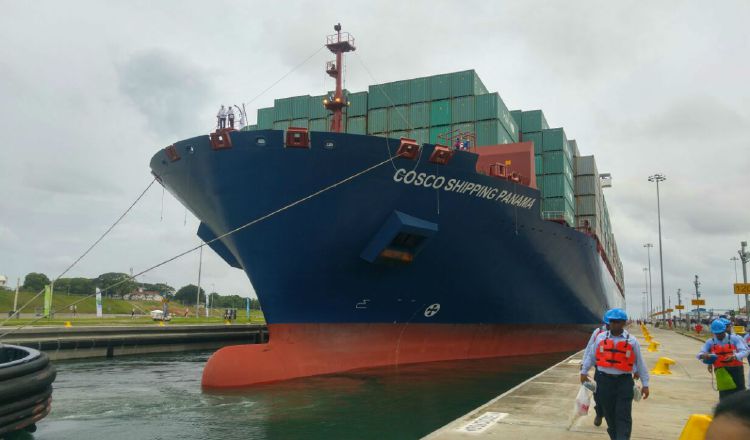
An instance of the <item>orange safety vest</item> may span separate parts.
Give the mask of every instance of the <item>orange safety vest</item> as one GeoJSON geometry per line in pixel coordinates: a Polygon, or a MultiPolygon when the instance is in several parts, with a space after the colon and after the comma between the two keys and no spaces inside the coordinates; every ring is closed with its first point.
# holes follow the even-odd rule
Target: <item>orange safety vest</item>
{"type": "Polygon", "coordinates": [[[635,359],[635,354],[631,344],[629,343],[629,339],[615,343],[610,337],[609,332],[606,338],[599,342],[596,351],[596,366],[610,368],[614,368],[624,372],[632,372],[635,359]]]}
{"type": "Polygon", "coordinates": [[[714,342],[711,348],[711,353],[717,355],[718,357],[714,365],[717,367],[730,367],[743,366],[742,361],[736,359],[732,361],[728,361],[726,360],[728,357],[733,355],[736,350],[736,346],[730,342],[731,343],[720,345],[719,346],[719,342],[714,338],[714,342]]]}

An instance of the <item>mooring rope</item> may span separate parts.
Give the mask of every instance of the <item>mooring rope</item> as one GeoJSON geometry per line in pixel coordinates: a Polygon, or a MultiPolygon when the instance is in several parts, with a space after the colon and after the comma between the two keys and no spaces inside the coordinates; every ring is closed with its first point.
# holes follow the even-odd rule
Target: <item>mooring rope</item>
{"type": "MultiPolygon", "coordinates": [[[[69,271],[79,262],[112,231],[117,224],[127,215],[153,185],[157,178],[154,178],[123,213],[115,221],[93,244],[60,274],[51,282],[52,285],[69,271]]],[[[0,323],[0,327],[13,318],[14,315],[18,314],[43,293],[44,293],[44,289],[43,289],[35,295],[11,315],[0,323]]]]}
{"type": "MultiPolygon", "coordinates": [[[[362,170],[315,192],[299,199],[271,212],[261,216],[197,246],[190,248],[137,273],[126,277],[102,289],[107,290],[122,284],[180,258],[235,233],[245,229],[278,214],[294,207],[324,193],[340,186],[393,160],[389,158],[362,170]]],[[[0,335],[0,340],[10,334],[46,318],[42,316],[20,326],[16,326],[0,335]]],[[[95,293],[83,297],[59,309],[54,310],[54,312],[68,308],[96,295],[95,293]]],[[[0,326],[6,323],[10,318],[0,323],[0,326]]]]}

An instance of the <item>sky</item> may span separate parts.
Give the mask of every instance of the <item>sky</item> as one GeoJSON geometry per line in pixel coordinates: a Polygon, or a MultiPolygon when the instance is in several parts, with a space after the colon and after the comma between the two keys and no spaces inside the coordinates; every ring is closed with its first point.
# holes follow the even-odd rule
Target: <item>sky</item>
{"type": "MultiPolygon", "coordinates": [[[[356,38],[357,51],[346,59],[346,89],[360,92],[370,84],[474,68],[490,90],[499,92],[509,109],[543,109],[551,126],[563,126],[569,138],[575,138],[582,153],[596,155],[599,171],[612,173],[614,187],[604,190],[625,271],[626,297],[631,314],[640,314],[647,255],[643,243],[654,243],[651,255],[654,303],[661,303],[655,185],[646,180],[654,172],[668,176],[661,186],[664,291],[673,305],[679,288],[687,299],[694,293],[693,278],[698,273],[708,308],[737,307],[731,288],[735,274],[732,260],[742,240],[750,240],[750,208],[747,187],[750,108],[750,32],[747,27],[750,5],[747,1],[696,2],[688,1],[618,2],[583,1],[411,2],[107,1],[0,1],[0,207],[0,273],[13,280],[35,270],[55,278],[104,232],[150,183],[149,159],[156,151],[176,141],[211,131],[220,104],[246,104],[252,121],[257,108],[273,105],[273,98],[321,93],[334,87],[323,71],[330,54],[320,49],[337,21],[356,38]],[[289,75],[265,93],[261,93],[290,71],[289,75]]],[[[111,234],[65,276],[94,277],[101,273],[139,271],[198,244],[196,219],[156,184],[111,234]]],[[[228,267],[212,250],[203,253],[202,286],[223,294],[256,295],[242,271],[228,267]]],[[[144,282],[167,282],[176,287],[198,282],[199,256],[197,252],[138,278],[144,282]]]]}

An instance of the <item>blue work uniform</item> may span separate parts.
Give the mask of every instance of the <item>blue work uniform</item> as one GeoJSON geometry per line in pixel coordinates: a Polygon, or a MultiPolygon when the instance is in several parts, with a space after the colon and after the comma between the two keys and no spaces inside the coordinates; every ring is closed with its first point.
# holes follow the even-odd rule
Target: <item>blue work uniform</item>
{"type": "Polygon", "coordinates": [[[622,334],[618,336],[612,335],[609,330],[596,336],[591,348],[585,354],[580,374],[588,374],[589,369],[596,364],[596,355],[599,345],[609,338],[615,344],[622,341],[627,341],[633,351],[634,360],[631,372],[609,367],[596,366],[595,379],[597,383],[597,390],[606,421],[608,426],[607,430],[611,440],[629,440],[632,429],[632,402],[634,395],[634,383],[633,374],[637,372],[644,388],[649,386],[649,372],[643,359],[637,339],[624,330],[622,334]]]}
{"type": "MultiPolygon", "coordinates": [[[[726,333],[722,340],[718,340],[715,336],[707,340],[701,350],[695,357],[699,360],[702,354],[711,354],[713,345],[726,345],[732,343],[735,347],[734,354],[738,361],[742,362],[750,353],[748,346],[743,338],[735,334],[726,333]]],[[[723,366],[730,375],[738,387],[732,390],[719,391],[719,398],[721,400],[730,395],[746,389],[744,373],[744,368],[741,364],[740,366],[723,366]]]]}
{"type": "MultiPolygon", "coordinates": [[[[598,335],[607,331],[605,324],[593,331],[591,336],[584,351],[584,359],[590,350],[593,350],[592,346],[595,340],[598,335]]],[[[599,399],[598,388],[596,393],[595,391],[593,395],[595,403],[595,407],[594,408],[596,417],[600,418],[604,417],[603,410],[599,399]]],[[[596,373],[594,379],[596,382],[596,373]]]]}

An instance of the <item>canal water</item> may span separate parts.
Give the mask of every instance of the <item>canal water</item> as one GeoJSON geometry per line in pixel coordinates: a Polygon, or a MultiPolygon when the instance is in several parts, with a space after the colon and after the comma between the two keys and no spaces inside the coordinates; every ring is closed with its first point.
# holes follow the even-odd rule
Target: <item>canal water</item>
{"type": "Polygon", "coordinates": [[[96,360],[57,362],[58,373],[53,396],[53,411],[40,423],[37,433],[15,436],[19,438],[43,440],[76,439],[118,440],[147,439],[414,439],[427,434],[484,403],[567,356],[566,354],[433,363],[374,369],[303,379],[233,391],[203,392],[200,386],[200,375],[210,352],[195,352],[96,360]]]}

